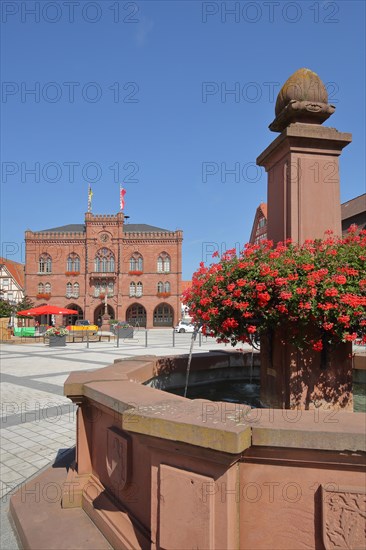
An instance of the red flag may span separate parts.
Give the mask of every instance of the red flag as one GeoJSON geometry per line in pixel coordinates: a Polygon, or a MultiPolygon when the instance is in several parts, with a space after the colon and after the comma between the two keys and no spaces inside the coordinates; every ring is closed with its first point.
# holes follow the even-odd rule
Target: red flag
{"type": "Polygon", "coordinates": [[[125,205],[125,201],[124,196],[125,198],[126,191],[122,186],[120,189],[120,210],[122,211],[124,209],[125,205]]]}

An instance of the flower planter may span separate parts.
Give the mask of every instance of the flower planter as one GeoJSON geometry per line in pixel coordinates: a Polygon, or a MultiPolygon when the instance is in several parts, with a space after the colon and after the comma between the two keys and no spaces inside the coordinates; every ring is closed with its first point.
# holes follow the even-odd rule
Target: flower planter
{"type": "Polygon", "coordinates": [[[121,339],[129,338],[132,339],[134,335],[134,331],[133,327],[123,328],[118,328],[117,326],[116,331],[116,335],[121,339]]]}
{"type": "Polygon", "coordinates": [[[65,347],[66,345],[66,335],[63,336],[51,335],[49,337],[49,347],[65,347]]]}
{"type": "MultiPolygon", "coordinates": [[[[352,342],[327,345],[323,352],[318,353],[309,346],[305,349],[301,350],[289,341],[289,334],[284,326],[269,334],[261,336],[260,352],[261,362],[261,400],[264,405],[273,408],[306,410],[311,409],[325,410],[338,409],[353,411],[352,374],[352,342]]],[[[309,325],[308,333],[310,337],[319,337],[317,331],[309,325]]]]}
{"type": "Polygon", "coordinates": [[[37,299],[42,300],[49,300],[51,298],[51,294],[40,293],[39,292],[36,296],[37,299]]]}

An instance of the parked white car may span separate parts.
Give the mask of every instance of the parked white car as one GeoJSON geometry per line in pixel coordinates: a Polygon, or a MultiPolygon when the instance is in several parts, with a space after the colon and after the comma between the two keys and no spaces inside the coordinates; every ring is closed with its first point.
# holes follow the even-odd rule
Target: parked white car
{"type": "MultiPolygon", "coordinates": [[[[175,332],[181,333],[185,333],[185,332],[189,333],[193,333],[195,328],[194,324],[188,321],[181,320],[175,328],[175,332]]],[[[201,328],[200,327],[199,332],[203,329],[201,328]]]]}

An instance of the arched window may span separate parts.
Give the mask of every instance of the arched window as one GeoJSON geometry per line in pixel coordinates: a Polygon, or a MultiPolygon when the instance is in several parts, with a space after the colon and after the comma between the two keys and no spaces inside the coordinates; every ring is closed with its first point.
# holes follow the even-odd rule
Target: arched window
{"type": "Polygon", "coordinates": [[[76,272],[80,272],[80,260],[79,256],[76,255],[74,258],[74,271],[76,272]]]}
{"type": "Polygon", "coordinates": [[[67,259],[67,271],[70,272],[80,272],[80,259],[78,255],[74,253],[71,253],[67,259]]]}
{"type": "Polygon", "coordinates": [[[130,271],[143,271],[143,258],[140,253],[136,252],[131,256],[130,261],[130,271]]]}
{"type": "Polygon", "coordinates": [[[52,262],[51,257],[47,254],[42,254],[39,259],[39,267],[38,269],[39,273],[51,273],[52,271],[52,262]]]}
{"type": "MultiPolygon", "coordinates": [[[[100,297],[98,296],[107,294],[108,297],[112,297],[114,294],[114,283],[115,282],[111,281],[106,284],[105,280],[101,282],[97,281],[94,285],[94,297],[100,297]]],[[[76,291],[74,289],[74,295],[76,291]]],[[[75,284],[74,287],[75,289],[75,284]]]]}
{"type": "Polygon", "coordinates": [[[41,283],[39,283],[38,286],[38,294],[43,294],[44,292],[44,285],[41,283]]]}
{"type": "Polygon", "coordinates": [[[164,266],[164,271],[165,273],[170,272],[170,258],[168,255],[165,257],[164,266]]]}
{"type": "Polygon", "coordinates": [[[160,293],[164,291],[164,287],[163,282],[159,281],[157,287],[157,291],[160,293]]]}
{"type": "Polygon", "coordinates": [[[163,252],[159,255],[157,262],[157,271],[160,273],[166,273],[170,272],[171,264],[170,256],[167,253],[163,252]]]}
{"type": "Polygon", "coordinates": [[[78,283],[74,283],[73,287],[73,291],[74,297],[75,298],[79,297],[79,285],[78,283]]]}
{"type": "Polygon", "coordinates": [[[72,283],[68,282],[66,285],[66,297],[71,297],[72,295],[72,283]]]}
{"type": "Polygon", "coordinates": [[[130,298],[131,296],[135,296],[136,294],[136,286],[134,282],[131,282],[129,286],[129,294],[130,298]]]}
{"type": "Polygon", "coordinates": [[[164,287],[164,292],[166,293],[170,293],[170,291],[171,287],[169,282],[165,282],[164,287]]]}
{"type": "Polygon", "coordinates": [[[46,283],[45,286],[45,294],[51,294],[51,285],[50,283],[46,283]]]}
{"type": "Polygon", "coordinates": [[[113,253],[107,248],[103,248],[98,251],[95,260],[95,272],[109,273],[115,271],[115,261],[113,253]]]}
{"type": "Polygon", "coordinates": [[[136,286],[136,297],[141,297],[143,293],[143,286],[142,282],[138,282],[136,286]]]}

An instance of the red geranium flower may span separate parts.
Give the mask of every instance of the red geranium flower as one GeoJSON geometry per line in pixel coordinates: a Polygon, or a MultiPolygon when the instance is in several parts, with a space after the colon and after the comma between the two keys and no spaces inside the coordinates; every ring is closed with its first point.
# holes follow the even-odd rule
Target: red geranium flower
{"type": "Polygon", "coordinates": [[[332,280],[338,284],[342,285],[346,283],[347,282],[347,278],[343,275],[337,275],[332,278],[332,280]]]}
{"type": "Polygon", "coordinates": [[[309,325],[320,331],[327,331],[327,340],[330,344],[353,340],[355,333],[359,339],[365,338],[366,309],[366,231],[357,232],[353,229],[345,239],[328,235],[325,240],[309,241],[301,246],[289,243],[280,243],[273,249],[273,244],[266,241],[257,245],[246,245],[238,258],[234,249],[224,254],[219,260],[206,267],[202,261],[192,280],[192,286],[183,296],[194,322],[209,326],[212,334],[224,341],[230,340],[233,344],[247,340],[249,332],[246,320],[257,319],[252,325],[259,334],[285,324],[289,339],[302,346],[307,345],[321,351],[321,343],[318,339],[309,343],[309,325]]]}
{"type": "Polygon", "coordinates": [[[332,287],[325,290],[325,296],[332,297],[337,296],[338,294],[338,290],[336,288],[332,287]]]}
{"type": "Polygon", "coordinates": [[[313,350],[317,351],[321,351],[323,348],[323,344],[321,340],[317,340],[319,341],[314,342],[312,346],[313,350]]]}

